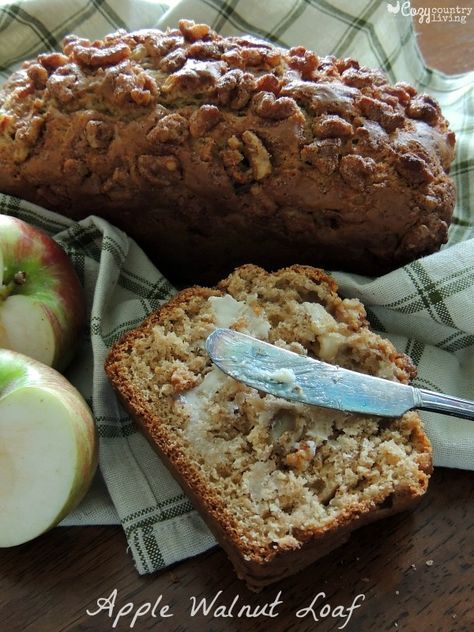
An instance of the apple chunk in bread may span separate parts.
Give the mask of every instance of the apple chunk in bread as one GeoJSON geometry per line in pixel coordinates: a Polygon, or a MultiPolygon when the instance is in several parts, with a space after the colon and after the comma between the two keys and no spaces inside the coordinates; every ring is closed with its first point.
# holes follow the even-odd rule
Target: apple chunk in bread
{"type": "Polygon", "coordinates": [[[30,540],[59,523],[82,499],[89,487],[97,465],[98,455],[96,431],[92,414],[86,402],[77,390],[57,371],[24,355],[10,350],[0,349],[0,547],[14,546],[30,540]]]}
{"type": "Polygon", "coordinates": [[[71,359],[85,319],[85,301],[81,285],[70,260],[61,247],[50,237],[39,229],[16,218],[0,214],[0,347],[14,350],[23,353],[60,370],[64,369],[71,359]]]}

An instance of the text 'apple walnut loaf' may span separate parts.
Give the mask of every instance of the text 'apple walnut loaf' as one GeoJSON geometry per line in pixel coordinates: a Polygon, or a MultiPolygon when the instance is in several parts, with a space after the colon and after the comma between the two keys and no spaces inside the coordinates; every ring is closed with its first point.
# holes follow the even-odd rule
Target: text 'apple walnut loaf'
{"type": "Polygon", "coordinates": [[[391,343],[369,330],[362,304],[356,299],[340,299],[334,279],[315,268],[294,266],[271,273],[250,264],[237,269],[215,289],[195,287],[182,291],[112,348],[105,369],[122,402],[196,505],[235,566],[238,575],[254,590],[294,573],[344,542],[354,528],[413,506],[426,491],[431,470],[431,448],[418,415],[413,411],[396,420],[364,416],[295,403],[259,392],[225,375],[212,363],[205,350],[205,339],[217,327],[232,327],[286,349],[366,373],[406,383],[415,372],[409,357],[397,352],[391,343]]]}
{"type": "Polygon", "coordinates": [[[188,277],[192,283],[206,275],[217,281],[239,264],[251,262],[273,268],[297,262],[376,275],[437,249],[446,240],[455,198],[453,182],[447,174],[454,153],[454,137],[435,100],[405,83],[389,84],[383,72],[359,66],[358,61],[318,55],[300,46],[285,50],[249,36],[221,37],[207,26],[182,19],[178,29],[117,32],[94,42],[72,35],[66,38],[63,52],[43,54],[28,62],[6,82],[0,94],[0,190],[25,198],[77,219],[93,212],[105,217],[133,236],[172,279],[188,277]]]}

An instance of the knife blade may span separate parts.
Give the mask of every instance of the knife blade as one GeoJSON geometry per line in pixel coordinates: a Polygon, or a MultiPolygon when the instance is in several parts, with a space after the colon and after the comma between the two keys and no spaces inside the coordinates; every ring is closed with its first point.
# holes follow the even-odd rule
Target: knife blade
{"type": "Polygon", "coordinates": [[[399,417],[409,410],[419,408],[470,419],[474,419],[474,402],[422,389],[347,369],[292,352],[231,329],[220,328],[213,331],[206,340],[206,349],[215,365],[228,375],[258,390],[286,399],[349,412],[388,417],[399,417]]]}

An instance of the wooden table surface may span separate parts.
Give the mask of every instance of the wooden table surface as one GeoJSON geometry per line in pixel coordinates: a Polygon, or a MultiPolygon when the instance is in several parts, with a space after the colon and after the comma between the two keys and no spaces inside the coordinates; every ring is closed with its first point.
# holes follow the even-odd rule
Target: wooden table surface
{"type": "MultiPolygon", "coordinates": [[[[126,630],[156,630],[164,632],[227,632],[250,631],[296,632],[349,630],[353,632],[402,630],[406,632],[474,632],[474,472],[438,469],[435,473],[428,493],[415,511],[360,529],[347,544],[301,573],[255,595],[251,593],[237,580],[223,552],[218,548],[149,577],[139,577],[126,550],[126,540],[120,527],[56,528],[35,541],[16,548],[0,550],[0,632],[46,632],[126,630]],[[192,597],[216,599],[215,605],[230,605],[236,598],[239,607],[247,603],[254,609],[278,600],[282,602],[273,608],[274,617],[224,618],[201,614],[191,616],[192,597]],[[109,598],[110,608],[91,615],[99,610],[99,598],[109,598]],[[172,616],[160,617],[160,607],[168,604],[172,616]],[[348,617],[351,604],[358,605],[348,617]],[[331,609],[321,610],[327,602],[331,609]],[[124,615],[115,620],[121,609],[124,615]]],[[[474,18],[473,14],[466,24],[415,24],[422,49],[429,63],[446,72],[461,72],[474,69],[474,18]]],[[[420,0],[411,6],[457,6],[454,2],[425,2],[420,0]]],[[[473,6],[470,0],[459,6],[473,6]]]]}

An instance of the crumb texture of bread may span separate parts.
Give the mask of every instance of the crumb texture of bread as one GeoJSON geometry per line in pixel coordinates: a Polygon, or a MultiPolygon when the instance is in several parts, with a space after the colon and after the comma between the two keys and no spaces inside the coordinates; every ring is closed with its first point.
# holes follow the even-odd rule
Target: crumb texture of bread
{"type": "MultiPolygon", "coordinates": [[[[354,529],[379,508],[396,505],[396,499],[418,500],[426,490],[431,470],[431,448],[417,413],[411,412],[398,419],[363,416],[291,402],[255,390],[231,378],[212,365],[204,346],[207,336],[217,327],[230,327],[289,350],[365,373],[407,384],[415,370],[409,358],[368,328],[365,311],[359,300],[339,298],[335,281],[320,270],[297,265],[271,273],[251,264],[237,269],[215,289],[193,288],[183,291],[113,347],[106,364],[106,371],[125,404],[199,506],[231,557],[237,557],[237,564],[253,564],[271,569],[280,557],[319,544],[319,555],[329,540],[341,531],[354,529]]],[[[305,562],[309,563],[318,553],[318,546],[305,562]]]]}
{"type": "Polygon", "coordinates": [[[166,271],[196,280],[198,274],[221,278],[236,266],[252,261],[273,269],[296,262],[377,275],[437,249],[446,241],[455,199],[454,183],[447,174],[454,155],[455,138],[436,101],[402,81],[391,86],[383,72],[362,66],[356,60],[323,56],[299,46],[286,50],[250,36],[222,37],[203,24],[181,19],[178,28],[161,31],[154,29],[113,33],[95,42],[71,34],[65,39],[62,52],[47,53],[25,63],[0,89],[0,191],[14,194],[77,219],[95,212],[131,234],[166,271]],[[195,270],[195,260],[202,261],[201,270],[195,270]]]}

